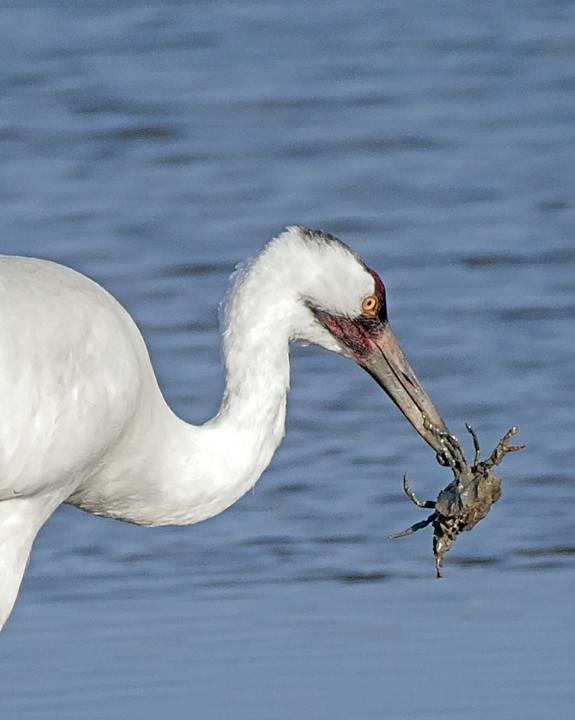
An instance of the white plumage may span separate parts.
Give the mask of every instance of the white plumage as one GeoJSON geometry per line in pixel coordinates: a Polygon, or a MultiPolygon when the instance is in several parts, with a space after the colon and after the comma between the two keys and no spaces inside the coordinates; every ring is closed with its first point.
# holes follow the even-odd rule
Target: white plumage
{"type": "MultiPolygon", "coordinates": [[[[218,415],[199,427],[187,424],[172,413],[159,390],[142,335],[125,309],[99,285],[71,269],[45,260],[13,257],[0,258],[0,516],[0,628],[11,612],[34,538],[44,522],[63,501],[93,513],[144,525],[187,524],[206,519],[224,510],[251,488],[269,463],[284,434],[286,399],[289,382],[288,342],[293,339],[315,344],[357,360],[381,382],[423,436],[423,432],[395,394],[358,345],[358,337],[364,337],[367,353],[374,351],[379,358],[377,332],[390,334],[385,316],[367,319],[361,314],[364,297],[382,294],[381,282],[346,245],[327,235],[294,226],[269,243],[259,255],[236,273],[224,314],[225,393],[218,415]],[[346,333],[358,334],[349,344],[346,333]]],[[[422,394],[407,399],[438,423],[440,419],[402,355],[410,385],[422,394]]]]}

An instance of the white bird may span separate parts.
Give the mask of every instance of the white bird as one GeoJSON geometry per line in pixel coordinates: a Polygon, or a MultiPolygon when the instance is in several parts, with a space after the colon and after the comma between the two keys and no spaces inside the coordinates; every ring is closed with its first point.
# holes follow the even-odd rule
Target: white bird
{"type": "Polygon", "coordinates": [[[415,376],[392,333],[387,318],[384,286],[378,276],[346,245],[331,235],[299,227],[289,227],[236,273],[225,305],[223,343],[226,378],[225,392],[218,414],[201,426],[188,425],[171,411],[160,392],[143,338],[127,311],[98,284],[69,268],[46,260],[0,256],[0,629],[12,610],[34,539],[42,525],[62,502],[96,514],[148,526],[193,524],[224,511],[252,487],[268,465],[284,434],[287,389],[289,385],[289,340],[315,344],[352,359],[365,368],[388,393],[422,437],[440,454],[444,448],[424,425],[424,418],[443,429],[444,423],[415,376]]]}

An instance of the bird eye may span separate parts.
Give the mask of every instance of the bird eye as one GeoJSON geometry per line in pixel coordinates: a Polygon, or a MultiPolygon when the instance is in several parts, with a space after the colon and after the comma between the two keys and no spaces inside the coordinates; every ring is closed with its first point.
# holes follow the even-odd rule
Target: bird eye
{"type": "Polygon", "coordinates": [[[375,317],[379,310],[380,302],[377,296],[371,295],[364,298],[362,302],[362,310],[363,314],[368,316],[375,317]]]}

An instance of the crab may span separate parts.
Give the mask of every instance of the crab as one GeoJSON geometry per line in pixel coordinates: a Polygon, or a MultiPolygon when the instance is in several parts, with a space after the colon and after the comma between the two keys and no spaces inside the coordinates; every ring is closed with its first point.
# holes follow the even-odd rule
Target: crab
{"type": "Polygon", "coordinates": [[[475,454],[473,464],[469,465],[457,438],[426,421],[426,427],[438,437],[445,451],[438,458],[439,462],[450,467],[455,479],[442,490],[435,501],[420,500],[409,485],[406,473],[403,478],[403,488],[409,499],[419,507],[434,510],[425,520],[419,522],[400,532],[390,535],[390,540],[407,536],[431,524],[434,528],[433,541],[433,549],[437,578],[442,577],[443,557],[461,532],[470,530],[487,515],[491,507],[501,496],[501,480],[491,471],[495,466],[499,465],[507,454],[523,450],[524,445],[509,445],[510,440],[518,431],[515,426],[511,427],[501,439],[489,457],[485,461],[480,461],[480,445],[476,433],[469,424],[464,425],[472,437],[475,454]]]}

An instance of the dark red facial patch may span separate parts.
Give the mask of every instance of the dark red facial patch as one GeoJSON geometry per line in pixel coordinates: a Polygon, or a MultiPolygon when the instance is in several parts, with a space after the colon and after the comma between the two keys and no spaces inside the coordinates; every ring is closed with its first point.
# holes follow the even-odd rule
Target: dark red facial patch
{"type": "Polygon", "coordinates": [[[385,297],[385,287],[382,281],[379,276],[376,272],[369,268],[368,267],[368,271],[372,276],[374,278],[376,290],[383,297],[385,297]]]}
{"type": "Polygon", "coordinates": [[[331,333],[335,337],[352,352],[356,359],[360,361],[372,353],[375,348],[375,341],[379,336],[383,327],[377,318],[367,318],[361,317],[353,319],[342,316],[334,315],[321,310],[315,309],[314,314],[331,333]]]}

